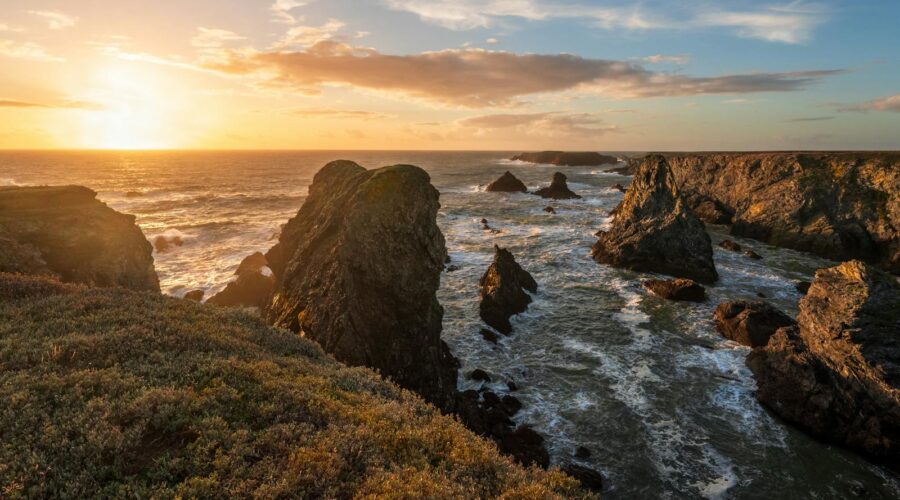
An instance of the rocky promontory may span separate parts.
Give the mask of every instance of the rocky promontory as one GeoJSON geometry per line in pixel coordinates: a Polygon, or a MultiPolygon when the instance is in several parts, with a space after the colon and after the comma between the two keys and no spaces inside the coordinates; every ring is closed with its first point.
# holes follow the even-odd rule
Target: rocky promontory
{"type": "Polygon", "coordinates": [[[452,407],[456,389],[457,363],[440,337],[443,311],[435,296],[447,255],[444,238],[436,223],[439,194],[425,171],[415,166],[398,165],[369,170],[349,161],[334,161],[322,168],[314,177],[308,197],[296,216],[287,223],[276,246],[266,256],[276,278],[275,292],[266,313],[269,322],[302,334],[316,341],[337,359],[351,365],[372,367],[402,386],[415,391],[443,410],[452,407]]]}
{"type": "Polygon", "coordinates": [[[623,268],[647,272],[656,272],[706,283],[714,282],[719,278],[714,265],[711,241],[702,222],[698,220],[683,201],[665,158],[657,155],[648,158],[641,164],[621,204],[616,208],[612,227],[607,231],[598,233],[598,240],[593,247],[592,254],[597,262],[623,268]]]}
{"type": "Polygon", "coordinates": [[[527,192],[527,188],[525,184],[517,178],[510,172],[506,171],[502,176],[488,185],[485,191],[492,192],[520,192],[524,193],[527,192]]]}
{"type": "Polygon", "coordinates": [[[823,440],[852,448],[896,469],[900,468],[900,344],[900,286],[892,276],[860,261],[850,261],[835,267],[819,270],[807,294],[801,301],[798,325],[778,330],[765,347],[755,348],[746,362],[758,380],[757,398],[777,414],[823,440]]]}
{"type": "Polygon", "coordinates": [[[97,193],[82,186],[48,186],[44,187],[0,187],[0,271],[58,277],[61,281],[102,287],[119,286],[135,290],[160,290],[152,256],[153,248],[135,222],[134,216],[119,213],[96,199],[97,193]]]}
{"type": "Polygon", "coordinates": [[[511,316],[525,311],[533,299],[526,292],[536,293],[538,286],[534,278],[517,263],[514,257],[508,250],[495,245],[495,253],[492,263],[480,280],[481,291],[480,316],[487,324],[501,333],[509,335],[512,331],[512,326],[509,320],[511,316]]]}
{"type": "Polygon", "coordinates": [[[590,166],[613,165],[618,163],[618,158],[613,156],[605,155],[595,152],[574,152],[552,151],[545,151],[541,152],[528,152],[517,155],[511,158],[512,161],[520,161],[538,164],[550,164],[560,166],[590,166]]]}

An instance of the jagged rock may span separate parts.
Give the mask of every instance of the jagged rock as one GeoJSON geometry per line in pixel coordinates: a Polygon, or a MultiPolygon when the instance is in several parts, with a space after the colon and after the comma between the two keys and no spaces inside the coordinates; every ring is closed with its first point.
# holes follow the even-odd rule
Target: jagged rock
{"type": "Polygon", "coordinates": [[[641,167],[636,173],[632,185],[616,212],[610,231],[599,232],[599,238],[593,247],[592,254],[597,262],[623,268],[648,272],[656,272],[706,283],[717,281],[718,277],[713,261],[711,241],[703,225],[686,206],[680,196],[665,159],[658,155],[641,163],[641,167]]]}
{"type": "Polygon", "coordinates": [[[714,315],[717,330],[725,337],[746,346],[753,347],[765,346],[768,342],[770,337],[780,328],[791,326],[795,324],[794,320],[776,308],[765,302],[759,301],[733,301],[719,304],[716,309],[714,315]]]}
{"type": "Polygon", "coordinates": [[[198,290],[193,290],[186,293],[183,298],[190,301],[201,302],[205,295],[205,290],[197,289],[198,290]]]}
{"type": "Polygon", "coordinates": [[[268,267],[268,262],[264,254],[260,252],[256,252],[244,258],[240,263],[234,274],[238,276],[247,272],[252,272],[261,271],[264,267],[268,267]]]}
{"type": "Polygon", "coordinates": [[[135,222],[134,216],[119,213],[97,200],[95,191],[79,186],[52,186],[48,187],[0,187],[0,272],[9,272],[53,276],[65,282],[104,287],[119,286],[130,289],[159,291],[159,282],[154,267],[151,245],[135,222]]]}
{"type": "Polygon", "coordinates": [[[492,263],[480,280],[481,291],[480,316],[489,325],[502,334],[511,334],[512,326],[509,320],[511,316],[525,311],[532,300],[525,290],[536,294],[538,286],[533,277],[518,264],[512,254],[507,250],[495,245],[495,255],[492,263]]]}
{"type": "Polygon", "coordinates": [[[495,344],[498,342],[498,338],[496,334],[492,331],[483,327],[480,331],[481,336],[486,340],[490,342],[495,344]]]}
{"type": "Polygon", "coordinates": [[[527,188],[525,184],[508,171],[506,171],[502,176],[488,185],[486,190],[490,192],[520,192],[524,193],[527,192],[527,188]]]}
{"type": "Polygon", "coordinates": [[[513,416],[522,408],[522,404],[519,399],[509,395],[505,395],[501,398],[500,405],[502,408],[508,415],[513,416]]]}
{"type": "Polygon", "coordinates": [[[674,280],[647,280],[643,282],[643,285],[654,294],[662,298],[675,301],[679,301],[702,302],[706,300],[706,295],[705,288],[701,285],[692,280],[686,279],[676,279],[674,280]]]}
{"type": "Polygon", "coordinates": [[[550,186],[535,191],[535,194],[543,198],[560,199],[580,199],[581,197],[568,188],[565,175],[557,171],[553,176],[550,186]]]}
{"type": "Polygon", "coordinates": [[[501,451],[513,457],[516,461],[525,466],[537,465],[546,469],[549,465],[549,454],[544,445],[544,438],[527,425],[521,425],[514,431],[501,436],[498,444],[501,451]]]}
{"type": "Polygon", "coordinates": [[[237,279],[227,284],[225,289],[208,299],[206,303],[230,307],[256,307],[262,310],[268,305],[275,283],[275,278],[264,255],[257,252],[243,259],[235,272],[237,279]]]}
{"type": "Polygon", "coordinates": [[[561,166],[598,166],[618,163],[618,158],[613,156],[604,155],[594,152],[573,152],[551,151],[523,153],[510,158],[513,161],[520,161],[539,164],[549,164],[561,166]]]}
{"type": "Polygon", "coordinates": [[[443,236],[436,223],[439,193],[431,184],[429,175],[417,166],[398,165],[368,170],[350,161],[336,161],[328,164],[315,175],[308,197],[296,216],[285,226],[278,243],[266,256],[277,279],[275,293],[266,315],[269,322],[315,339],[328,352],[347,364],[373,367],[402,386],[415,391],[441,409],[452,407],[455,395],[458,363],[440,337],[443,312],[436,295],[447,253],[443,236]]]}
{"type": "Polygon", "coordinates": [[[804,295],[808,293],[809,289],[811,286],[811,282],[805,281],[800,281],[795,283],[795,287],[797,291],[804,295]]]}
{"type": "Polygon", "coordinates": [[[852,448],[896,470],[900,470],[900,345],[900,286],[894,277],[860,261],[849,261],[835,267],[819,270],[808,293],[801,301],[797,326],[779,329],[765,347],[755,349],[746,361],[757,379],[759,400],[780,416],[823,440],[852,448]]]}
{"type": "Polygon", "coordinates": [[[546,212],[551,214],[555,214],[556,212],[555,208],[551,206],[548,206],[543,209],[545,213],[546,212]]]}
{"type": "Polygon", "coordinates": [[[184,245],[183,239],[177,235],[172,236],[162,235],[154,237],[153,246],[157,252],[165,252],[174,247],[179,247],[184,245]]]}
{"type": "Polygon", "coordinates": [[[730,240],[726,239],[719,243],[718,246],[726,250],[734,252],[742,252],[742,247],[738,244],[730,240]]]}
{"type": "Polygon", "coordinates": [[[469,379],[477,381],[482,381],[490,383],[491,381],[491,377],[484,370],[480,369],[474,369],[469,375],[469,379]]]}
{"type": "Polygon", "coordinates": [[[860,259],[874,264],[895,274],[900,274],[900,155],[896,152],[785,152],[781,153],[691,153],[666,155],[678,187],[696,213],[700,216],[699,204],[708,199],[733,214],[732,234],[761,240],[770,244],[809,252],[837,261],[860,259]]]}
{"type": "Polygon", "coordinates": [[[576,450],[574,454],[575,458],[583,459],[587,459],[591,457],[592,453],[589,449],[583,446],[579,446],[576,450]]]}
{"type": "Polygon", "coordinates": [[[744,251],[744,255],[749,258],[755,260],[759,260],[763,259],[763,257],[757,253],[751,250],[744,251]]]}
{"type": "Polygon", "coordinates": [[[586,489],[597,492],[602,491],[603,485],[603,476],[598,472],[586,467],[574,464],[567,464],[561,467],[561,470],[579,481],[584,489],[586,489]]]}
{"type": "Polygon", "coordinates": [[[626,193],[627,191],[627,189],[619,183],[617,183],[612,187],[615,189],[621,192],[622,193],[626,193]]]}

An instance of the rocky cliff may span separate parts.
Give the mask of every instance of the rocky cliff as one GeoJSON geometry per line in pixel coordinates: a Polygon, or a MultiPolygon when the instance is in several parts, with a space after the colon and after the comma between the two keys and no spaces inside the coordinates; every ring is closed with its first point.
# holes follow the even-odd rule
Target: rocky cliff
{"type": "Polygon", "coordinates": [[[850,261],[835,267],[818,271],[808,293],[801,301],[797,326],[779,329],[765,347],[755,349],[746,360],[758,381],[758,398],[778,414],[824,440],[853,448],[890,465],[896,470],[900,469],[900,287],[895,278],[860,261],[850,261]]]}
{"type": "Polygon", "coordinates": [[[874,264],[895,274],[900,274],[900,153],[735,153],[667,154],[666,158],[682,193],[699,216],[708,222],[732,224],[732,234],[758,239],[776,245],[810,252],[838,261],[858,259],[874,264]]]}
{"type": "Polygon", "coordinates": [[[22,187],[0,188],[0,271],[54,276],[66,282],[82,283],[94,286],[119,286],[136,290],[159,290],[158,279],[153,264],[152,247],[136,224],[133,216],[119,213],[96,199],[96,193],[88,188],[77,186],[55,186],[51,187],[22,187]]]}
{"type": "Polygon", "coordinates": [[[541,152],[530,152],[517,155],[510,159],[514,161],[521,161],[539,164],[550,164],[562,166],[588,166],[613,165],[618,163],[618,158],[593,152],[573,152],[551,151],[545,151],[541,152]]]}
{"type": "Polygon", "coordinates": [[[456,387],[457,363],[440,337],[443,311],[435,296],[447,255],[444,238],[436,223],[439,195],[426,172],[416,166],[398,165],[369,171],[350,161],[335,161],[322,168],[315,176],[307,199],[296,216],[287,223],[276,246],[266,255],[277,280],[272,301],[266,313],[270,323],[299,332],[316,341],[339,360],[352,365],[373,367],[402,386],[414,390],[444,410],[452,407],[456,387]]]}

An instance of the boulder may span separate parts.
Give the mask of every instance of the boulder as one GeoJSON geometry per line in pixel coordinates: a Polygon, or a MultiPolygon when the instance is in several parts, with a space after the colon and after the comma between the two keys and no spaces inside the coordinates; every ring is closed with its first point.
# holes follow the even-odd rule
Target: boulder
{"type": "Polygon", "coordinates": [[[175,247],[179,247],[184,245],[184,241],[179,235],[159,235],[154,238],[153,242],[153,246],[157,252],[165,252],[175,247]]]}
{"type": "Polygon", "coordinates": [[[791,326],[796,323],[793,319],[766,302],[760,301],[733,301],[719,304],[716,309],[714,314],[716,329],[725,337],[748,347],[761,347],[766,345],[773,334],[780,328],[791,326]]]}
{"type": "Polygon", "coordinates": [[[746,360],[757,380],[759,400],[783,418],[825,441],[846,446],[900,471],[900,342],[900,284],[888,274],[858,260],[818,271],[808,293],[801,301],[797,325],[778,330],[766,346],[755,349],[746,360]]]}
{"type": "Polygon", "coordinates": [[[296,216],[283,228],[278,244],[266,255],[276,279],[275,292],[265,314],[270,323],[303,334],[317,342],[337,359],[349,365],[373,367],[402,386],[412,390],[442,409],[450,409],[455,397],[458,364],[441,338],[443,309],[438,302],[436,294],[447,255],[444,238],[436,222],[440,196],[423,169],[409,165],[398,165],[369,170],[349,161],[336,161],[328,164],[315,175],[306,200],[296,216]]]}
{"type": "Polygon", "coordinates": [[[243,259],[235,272],[237,279],[227,284],[225,289],[208,299],[206,303],[230,307],[256,307],[262,310],[268,305],[275,283],[275,278],[264,255],[257,252],[243,259]]]}
{"type": "Polygon", "coordinates": [[[583,446],[579,446],[574,453],[574,457],[584,460],[590,458],[592,454],[588,448],[583,446]]]}
{"type": "Polygon", "coordinates": [[[481,292],[480,315],[485,322],[499,332],[507,335],[512,332],[512,326],[509,320],[511,316],[525,311],[532,300],[526,291],[536,294],[538,286],[533,277],[518,264],[512,254],[507,250],[495,245],[495,255],[492,263],[480,280],[481,292]]]}
{"type": "Polygon", "coordinates": [[[201,302],[205,295],[205,290],[197,289],[198,290],[193,290],[186,293],[183,298],[192,301],[197,302],[201,302]]]}
{"type": "Polygon", "coordinates": [[[543,209],[544,212],[552,214],[555,214],[556,212],[555,208],[551,206],[548,206],[543,209]]]}
{"type": "Polygon", "coordinates": [[[527,187],[521,181],[508,171],[506,171],[502,176],[488,185],[486,189],[489,192],[520,192],[524,193],[527,192],[527,187]]]}
{"type": "Polygon", "coordinates": [[[673,280],[648,280],[643,282],[643,285],[655,295],[668,300],[679,301],[702,302],[706,300],[706,292],[703,286],[690,279],[677,279],[673,280]]]}
{"type": "Polygon", "coordinates": [[[52,276],[64,282],[103,287],[118,286],[134,290],[159,291],[158,277],[155,271],[151,245],[135,222],[134,216],[119,213],[98,200],[94,191],[80,186],[47,186],[43,187],[0,187],[0,272],[8,272],[52,276]]]}
{"type": "Polygon", "coordinates": [[[525,466],[537,465],[543,468],[548,468],[550,459],[549,454],[544,445],[544,438],[530,427],[526,425],[520,425],[515,431],[503,434],[499,440],[499,447],[501,451],[511,456],[516,461],[525,466]]]}
{"type": "Polygon", "coordinates": [[[741,252],[742,248],[740,245],[730,240],[727,239],[720,242],[718,246],[726,250],[734,252],[741,252]]]}
{"type": "Polygon", "coordinates": [[[484,370],[480,369],[474,369],[469,375],[469,379],[476,381],[482,381],[490,383],[492,378],[484,370]]]}
{"type": "Polygon", "coordinates": [[[635,175],[633,183],[616,211],[610,231],[598,233],[599,237],[592,250],[593,257],[598,262],[616,267],[648,272],[656,272],[706,283],[715,282],[718,278],[713,259],[711,241],[702,222],[697,219],[682,200],[665,159],[657,154],[654,161],[644,161],[635,175]]]}
{"type": "Polygon", "coordinates": [[[543,198],[558,199],[580,199],[581,197],[568,188],[565,175],[557,171],[553,176],[550,186],[535,191],[535,194],[543,198]]]}
{"type": "Polygon", "coordinates": [[[597,492],[602,491],[603,485],[603,476],[598,472],[590,468],[574,464],[567,464],[559,468],[564,472],[569,475],[578,480],[583,488],[589,490],[597,492]]]}
{"type": "Polygon", "coordinates": [[[490,330],[485,328],[481,328],[479,332],[484,339],[489,342],[496,344],[498,341],[498,337],[494,332],[490,330]]]}
{"type": "Polygon", "coordinates": [[[811,286],[811,282],[807,281],[799,281],[795,283],[795,287],[797,291],[804,295],[806,294],[811,286]]]}
{"type": "Polygon", "coordinates": [[[590,166],[613,165],[618,163],[618,158],[614,156],[605,155],[595,152],[573,152],[551,151],[545,151],[541,152],[532,152],[519,154],[511,158],[512,161],[520,161],[539,164],[549,164],[561,166],[590,166]]]}
{"type": "Polygon", "coordinates": [[[749,258],[755,260],[759,260],[763,259],[763,257],[757,253],[751,250],[744,251],[744,255],[749,258]]]}

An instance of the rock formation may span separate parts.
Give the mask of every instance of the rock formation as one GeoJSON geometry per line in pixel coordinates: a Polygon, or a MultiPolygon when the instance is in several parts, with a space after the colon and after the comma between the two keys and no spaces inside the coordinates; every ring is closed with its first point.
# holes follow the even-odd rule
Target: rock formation
{"type": "Polygon", "coordinates": [[[850,261],[832,268],[819,270],[807,295],[801,300],[797,326],[779,329],[765,347],[755,349],[746,362],[757,378],[759,400],[785,419],[826,441],[850,447],[890,466],[895,470],[900,469],[900,345],[900,287],[895,278],[860,261],[850,261]]]}
{"type": "Polygon", "coordinates": [[[205,295],[205,290],[201,289],[198,289],[187,292],[183,297],[184,299],[196,302],[201,302],[205,295]]]}
{"type": "Polygon", "coordinates": [[[727,239],[722,241],[718,245],[719,247],[729,251],[736,252],[742,252],[742,248],[739,244],[727,239]]]}
{"type": "Polygon", "coordinates": [[[693,214],[681,198],[665,159],[657,155],[644,160],[635,175],[634,180],[623,201],[615,210],[615,217],[610,230],[598,233],[599,238],[593,247],[592,255],[597,262],[623,268],[648,272],[656,272],[706,283],[714,282],[718,277],[713,261],[711,241],[702,223],[693,214]]]}
{"type": "Polygon", "coordinates": [[[766,345],[773,334],[780,328],[791,326],[795,324],[794,320],[776,308],[765,302],[759,301],[733,301],[719,304],[714,313],[716,328],[724,337],[749,347],[761,347],[766,345]]]}
{"type": "Polygon", "coordinates": [[[440,337],[443,312],[436,295],[447,253],[443,236],[436,223],[439,194],[425,171],[415,166],[399,165],[367,170],[351,161],[336,161],[328,164],[315,175],[308,197],[296,216],[289,221],[275,246],[266,255],[277,280],[275,291],[266,315],[269,323],[302,333],[315,340],[328,352],[347,364],[373,367],[402,386],[415,391],[442,409],[452,408],[457,378],[457,363],[440,337]]]}
{"type": "Polygon", "coordinates": [[[512,331],[512,326],[509,320],[511,316],[525,311],[532,300],[526,291],[536,294],[538,286],[533,277],[518,264],[512,254],[507,250],[495,245],[495,255],[492,263],[480,280],[481,291],[480,316],[489,325],[501,333],[509,335],[512,331]]]}
{"type": "Polygon", "coordinates": [[[211,304],[234,307],[258,307],[261,311],[268,305],[275,283],[275,279],[264,254],[257,252],[242,260],[235,272],[237,279],[227,284],[225,289],[206,301],[211,304]]]}
{"type": "Polygon", "coordinates": [[[559,199],[580,199],[581,197],[569,189],[567,185],[567,179],[565,175],[557,171],[553,176],[550,186],[535,191],[535,194],[544,198],[559,199]]]}
{"type": "Polygon", "coordinates": [[[77,186],[55,186],[51,187],[0,187],[0,271],[54,276],[62,281],[104,287],[119,286],[135,290],[159,291],[159,283],[153,264],[152,247],[136,224],[134,216],[119,213],[96,199],[96,193],[88,188],[77,186]]]}
{"type": "MultiPolygon", "coordinates": [[[[710,202],[733,215],[731,229],[732,234],[758,239],[774,245],[810,252],[838,261],[858,259],[874,264],[895,274],[900,274],[900,153],[893,152],[787,153],[706,153],[665,155],[680,190],[696,213],[705,219],[703,203],[710,202]]],[[[654,155],[642,161],[656,162],[654,155]]]]}
{"type": "Polygon", "coordinates": [[[679,301],[702,302],[706,300],[706,292],[703,286],[690,279],[676,279],[674,280],[648,280],[643,282],[643,285],[654,294],[662,298],[675,301],[679,301]]]}
{"type": "Polygon", "coordinates": [[[523,153],[510,158],[514,161],[520,161],[539,164],[549,164],[561,166],[598,166],[618,163],[618,158],[613,156],[604,155],[594,152],[573,152],[551,151],[523,153]]]}
{"type": "Polygon", "coordinates": [[[502,176],[488,185],[486,189],[489,192],[520,192],[524,193],[527,192],[527,187],[521,181],[508,171],[506,171],[502,176]]]}

